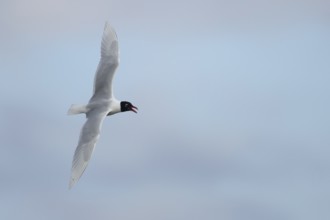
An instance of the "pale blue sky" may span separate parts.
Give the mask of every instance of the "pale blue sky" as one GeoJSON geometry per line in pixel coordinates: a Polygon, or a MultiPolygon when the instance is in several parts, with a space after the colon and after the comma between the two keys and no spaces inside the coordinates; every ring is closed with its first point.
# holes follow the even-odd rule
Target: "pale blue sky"
{"type": "Polygon", "coordinates": [[[330,80],[329,3],[321,1],[268,1],[156,1],[65,1],[18,0],[0,3],[0,72],[3,77],[0,83],[2,106],[0,130],[3,142],[0,164],[1,179],[0,214],[1,219],[137,219],[181,219],[231,220],[298,219],[328,219],[330,215],[329,167],[330,121],[329,86],[330,80]],[[68,185],[72,157],[81,127],[85,120],[83,116],[68,117],[65,112],[72,103],[86,103],[91,95],[93,78],[99,58],[100,41],[105,20],[109,20],[117,30],[121,54],[121,63],[115,78],[115,93],[117,98],[130,101],[141,109],[137,115],[126,113],[107,118],[90,164],[79,183],[69,192],[68,185]]]}

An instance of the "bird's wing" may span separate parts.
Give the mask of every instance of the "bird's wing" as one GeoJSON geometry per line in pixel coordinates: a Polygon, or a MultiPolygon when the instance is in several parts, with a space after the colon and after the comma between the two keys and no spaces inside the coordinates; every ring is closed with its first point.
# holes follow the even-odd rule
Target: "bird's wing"
{"type": "Polygon", "coordinates": [[[70,189],[77,182],[85,170],[91,157],[92,153],[100,134],[100,130],[102,125],[102,123],[107,114],[107,111],[101,111],[96,109],[88,112],[87,116],[87,120],[83,126],[81,131],[79,140],[78,145],[75,151],[72,163],[71,176],[69,187],[70,189]]]}
{"type": "Polygon", "coordinates": [[[114,29],[106,22],[103,34],[101,45],[101,57],[97,69],[95,76],[94,83],[94,92],[90,102],[97,100],[104,99],[110,99],[112,96],[112,80],[115,73],[116,69],[119,64],[119,56],[118,41],[117,36],[114,29]]]}

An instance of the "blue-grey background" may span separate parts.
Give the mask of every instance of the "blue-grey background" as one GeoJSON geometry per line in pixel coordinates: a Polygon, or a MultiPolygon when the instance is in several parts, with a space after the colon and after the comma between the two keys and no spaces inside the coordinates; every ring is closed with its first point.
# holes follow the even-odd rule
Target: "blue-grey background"
{"type": "Polygon", "coordinates": [[[47,219],[182,220],[248,220],[291,220],[330,219],[330,147],[330,100],[330,2],[321,0],[265,1],[254,0],[216,1],[210,0],[122,1],[2,0],[0,4],[0,98],[1,102],[0,127],[1,140],[0,169],[0,219],[47,219]],[[68,117],[65,112],[72,103],[86,103],[91,96],[94,73],[98,62],[101,36],[106,19],[116,28],[120,43],[121,63],[115,78],[115,93],[117,98],[130,101],[141,109],[138,114],[125,113],[106,118],[100,138],[89,166],[77,185],[69,192],[68,187],[72,157],[84,119],[83,115],[68,117]]]}

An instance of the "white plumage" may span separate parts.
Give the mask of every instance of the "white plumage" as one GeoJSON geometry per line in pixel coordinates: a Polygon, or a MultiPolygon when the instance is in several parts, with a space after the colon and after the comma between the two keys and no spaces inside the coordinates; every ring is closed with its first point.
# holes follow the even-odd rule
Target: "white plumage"
{"type": "Polygon", "coordinates": [[[73,159],[69,187],[70,189],[77,182],[85,170],[87,166],[92,154],[97,141],[100,135],[100,132],[104,118],[108,115],[112,115],[121,111],[120,101],[116,100],[113,94],[112,87],[112,82],[114,74],[119,63],[118,39],[114,29],[106,22],[102,39],[101,48],[101,58],[99,62],[95,76],[93,94],[87,105],[72,105],[67,114],[75,114],[86,113],[87,120],[83,126],[80,135],[78,145],[75,151],[73,159]]]}

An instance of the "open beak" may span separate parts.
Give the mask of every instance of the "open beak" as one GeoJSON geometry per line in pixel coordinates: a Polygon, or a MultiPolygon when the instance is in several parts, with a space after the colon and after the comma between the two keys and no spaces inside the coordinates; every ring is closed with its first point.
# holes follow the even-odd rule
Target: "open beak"
{"type": "Polygon", "coordinates": [[[131,109],[130,110],[136,113],[137,113],[138,108],[132,105],[131,109]]]}

